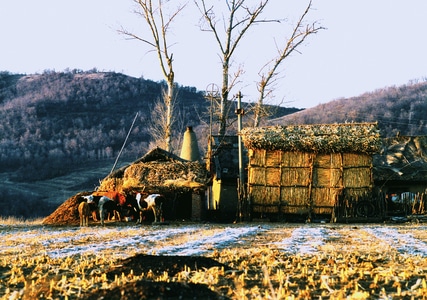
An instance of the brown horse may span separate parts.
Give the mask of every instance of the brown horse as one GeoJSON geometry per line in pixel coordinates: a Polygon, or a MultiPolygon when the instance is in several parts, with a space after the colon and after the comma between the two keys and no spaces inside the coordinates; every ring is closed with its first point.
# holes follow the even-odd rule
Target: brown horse
{"type": "Polygon", "coordinates": [[[80,226],[88,226],[89,222],[89,216],[91,215],[91,211],[89,203],[85,201],[83,201],[79,204],[78,209],[80,220],[80,226]]]}

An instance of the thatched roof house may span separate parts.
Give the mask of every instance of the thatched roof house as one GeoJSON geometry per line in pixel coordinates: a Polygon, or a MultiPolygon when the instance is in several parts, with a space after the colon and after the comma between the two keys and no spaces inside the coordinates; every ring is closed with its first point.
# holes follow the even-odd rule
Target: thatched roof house
{"type": "Polygon", "coordinates": [[[123,167],[110,174],[102,180],[98,190],[103,191],[113,190],[120,191],[125,191],[135,189],[145,189],[145,191],[160,192],[170,191],[183,192],[203,190],[211,178],[204,165],[199,162],[188,161],[160,148],[154,148],[145,155],[131,164],[123,167]]]}
{"type": "MultiPolygon", "coordinates": [[[[139,191],[143,190],[149,193],[161,193],[167,195],[168,200],[172,199],[176,206],[168,208],[173,212],[169,212],[170,216],[182,219],[189,218],[196,220],[201,218],[203,208],[202,203],[205,186],[210,180],[210,176],[205,167],[199,162],[190,162],[160,148],[155,148],[139,159],[130,164],[119,169],[111,173],[102,180],[97,192],[107,192],[116,191],[125,195],[132,195],[135,191],[139,191]]],[[[77,207],[82,200],[82,196],[91,194],[91,192],[82,192],[68,199],[62,204],[49,216],[42,223],[46,225],[63,225],[67,224],[72,225],[78,224],[79,218],[77,207]]]]}
{"type": "Polygon", "coordinates": [[[197,161],[188,161],[160,148],[155,148],[142,157],[131,164],[121,168],[110,174],[102,180],[98,191],[109,191],[114,190],[131,196],[135,191],[142,191],[150,193],[163,193],[168,201],[169,218],[173,218],[199,220],[204,219],[203,215],[205,210],[204,197],[206,186],[211,180],[210,175],[203,164],[197,161]]]}
{"type": "Polygon", "coordinates": [[[279,215],[286,214],[297,215],[328,214],[335,218],[337,213],[348,215],[352,209],[353,215],[358,202],[370,197],[373,185],[372,172],[372,154],[377,152],[380,148],[381,142],[379,132],[376,123],[350,123],[343,124],[276,126],[261,128],[247,128],[242,131],[243,142],[248,149],[249,160],[248,171],[248,195],[251,206],[251,213],[260,215],[271,214],[279,215]]]}

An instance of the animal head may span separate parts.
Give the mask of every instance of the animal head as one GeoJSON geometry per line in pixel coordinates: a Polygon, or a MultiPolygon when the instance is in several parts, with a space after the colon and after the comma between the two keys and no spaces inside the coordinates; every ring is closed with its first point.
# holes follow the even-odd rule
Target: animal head
{"type": "Polygon", "coordinates": [[[146,207],[146,204],[141,202],[142,196],[142,194],[141,193],[137,193],[135,199],[136,199],[136,203],[139,209],[142,209],[146,207]]]}
{"type": "Polygon", "coordinates": [[[87,203],[93,203],[94,201],[93,195],[90,195],[86,196],[82,196],[85,200],[86,198],[87,203]]]}

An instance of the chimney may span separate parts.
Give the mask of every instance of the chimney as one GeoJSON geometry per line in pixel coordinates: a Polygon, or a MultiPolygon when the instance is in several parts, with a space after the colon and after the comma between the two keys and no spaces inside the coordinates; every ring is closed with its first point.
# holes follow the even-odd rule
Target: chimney
{"type": "Polygon", "coordinates": [[[187,160],[192,161],[199,161],[200,159],[199,147],[198,146],[197,138],[191,126],[188,126],[187,129],[184,134],[181,152],[180,157],[187,160]]]}

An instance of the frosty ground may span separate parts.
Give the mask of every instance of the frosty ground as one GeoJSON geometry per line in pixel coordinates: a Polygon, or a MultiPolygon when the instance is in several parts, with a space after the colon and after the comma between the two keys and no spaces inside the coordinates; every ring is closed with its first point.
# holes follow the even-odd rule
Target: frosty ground
{"type": "Polygon", "coordinates": [[[295,254],[312,254],[322,252],[344,252],[361,251],[365,252],[386,251],[399,253],[403,255],[416,255],[427,256],[427,225],[411,225],[327,224],[277,224],[272,223],[252,224],[233,224],[227,225],[205,224],[140,225],[116,226],[111,223],[103,227],[96,225],[88,227],[13,226],[0,226],[0,256],[15,254],[23,255],[30,250],[36,250],[51,257],[60,257],[85,254],[112,255],[118,258],[124,258],[137,253],[146,253],[160,255],[205,255],[221,249],[263,247],[275,248],[286,253],[295,254]]]}
{"type": "MultiPolygon", "coordinates": [[[[0,225],[0,256],[5,267],[7,262],[39,257],[46,259],[63,261],[69,258],[95,257],[108,259],[113,266],[115,262],[143,253],[148,255],[193,257],[198,256],[218,259],[222,264],[226,264],[238,274],[251,270],[251,258],[254,264],[265,265],[270,269],[272,285],[265,282],[266,271],[260,271],[255,277],[260,279],[258,283],[248,275],[246,283],[241,285],[243,297],[238,296],[235,277],[231,282],[235,285],[227,290],[218,284],[210,283],[209,288],[225,298],[247,298],[251,295],[262,297],[273,294],[278,298],[291,295],[303,297],[303,290],[317,287],[318,291],[310,296],[326,296],[333,299],[339,289],[347,296],[362,291],[366,292],[366,297],[391,299],[397,295],[411,297],[427,294],[426,278],[427,274],[427,225],[423,224],[318,224],[260,223],[218,224],[173,223],[166,225],[143,225],[107,223],[104,227],[94,224],[88,227],[66,226],[62,227],[34,225],[26,226],[0,225]],[[286,281],[297,284],[294,290],[285,284],[283,280],[276,278],[281,270],[288,272],[286,281]],[[323,282],[325,274],[331,278],[338,278],[328,284],[323,282]],[[310,274],[319,279],[320,285],[314,282],[310,283],[310,274]],[[347,270],[348,282],[359,281],[350,285],[343,276],[343,269],[347,270]],[[305,265],[309,268],[305,272],[301,265],[305,265]],[[372,266],[366,267],[366,262],[370,262],[372,266]],[[274,260],[265,258],[274,255],[274,260]],[[407,268],[409,273],[401,275],[407,268]],[[383,279],[383,287],[378,283],[383,279]]],[[[11,281],[10,270],[4,267],[0,279],[11,281]]],[[[16,288],[23,288],[18,284],[10,284],[10,290],[0,289],[0,297],[16,288]]],[[[34,280],[34,275],[28,274],[34,280]]]]}

